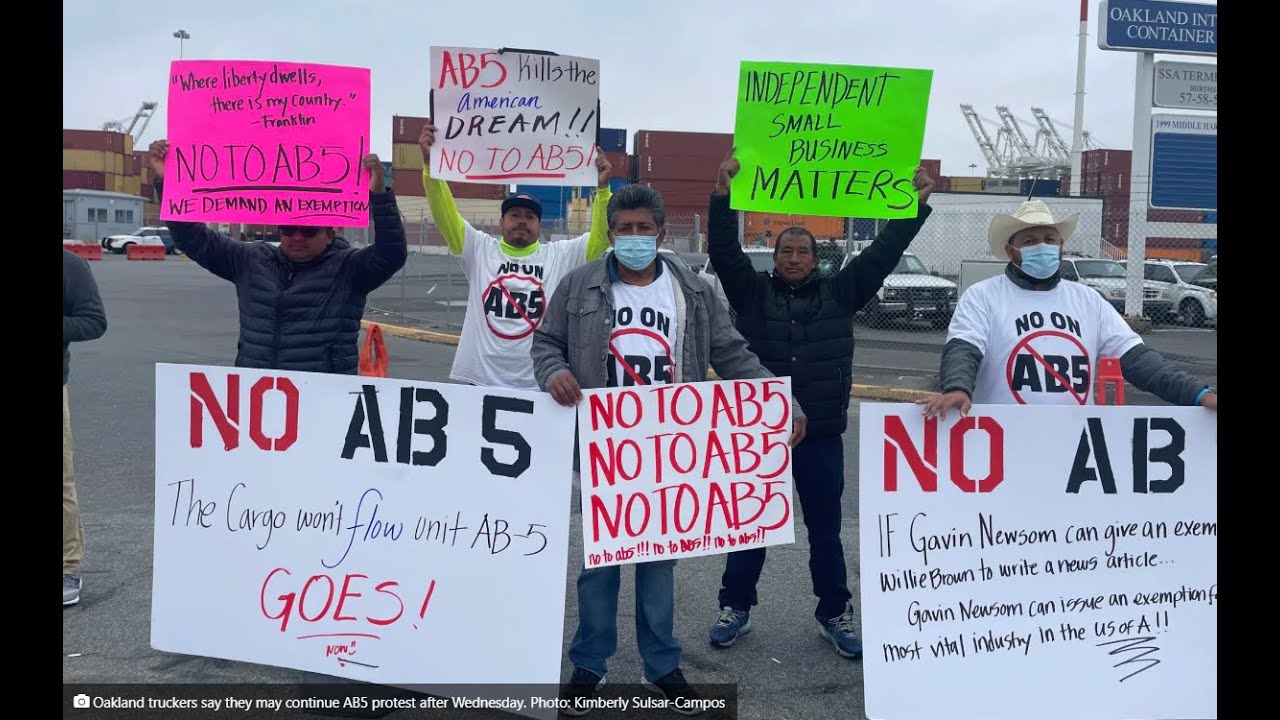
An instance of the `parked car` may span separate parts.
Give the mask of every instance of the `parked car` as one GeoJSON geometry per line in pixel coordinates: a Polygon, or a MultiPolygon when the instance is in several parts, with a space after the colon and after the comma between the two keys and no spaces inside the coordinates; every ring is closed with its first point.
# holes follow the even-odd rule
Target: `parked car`
{"type": "MultiPolygon", "coordinates": [[[[756,272],[772,273],[774,266],[773,249],[766,247],[744,247],[744,252],[756,272]]],[[[709,257],[700,275],[708,284],[724,306],[729,310],[730,316],[736,320],[736,312],[728,301],[721,282],[716,274],[709,257]]]]}
{"type": "Polygon", "coordinates": [[[1194,280],[1207,270],[1208,265],[1204,263],[1157,259],[1144,261],[1144,278],[1160,289],[1162,302],[1167,300],[1167,305],[1162,303],[1157,309],[1147,313],[1156,320],[1176,318],[1189,326],[1217,325],[1217,290],[1195,284],[1194,280]]]}
{"type": "MultiPolygon", "coordinates": [[[[942,328],[948,325],[954,311],[958,296],[958,287],[956,283],[930,273],[920,259],[914,253],[904,253],[895,268],[886,278],[882,286],[860,312],[871,322],[887,320],[927,320],[933,328],[942,328]]],[[[850,253],[846,258],[841,269],[860,254],[861,250],[850,253]]]]}
{"type": "MultiPolygon", "coordinates": [[[[1123,315],[1125,311],[1127,288],[1127,272],[1125,263],[1109,259],[1065,256],[1062,259],[1062,279],[1079,282],[1094,289],[1123,315]]],[[[1144,280],[1143,287],[1143,299],[1144,311],[1153,317],[1167,315],[1170,307],[1170,301],[1161,284],[1144,280]]]]}
{"type": "Polygon", "coordinates": [[[112,235],[102,239],[101,244],[103,249],[117,254],[125,254],[129,245],[159,245],[166,248],[166,254],[174,254],[178,252],[167,227],[142,227],[128,234],[112,235]]]}

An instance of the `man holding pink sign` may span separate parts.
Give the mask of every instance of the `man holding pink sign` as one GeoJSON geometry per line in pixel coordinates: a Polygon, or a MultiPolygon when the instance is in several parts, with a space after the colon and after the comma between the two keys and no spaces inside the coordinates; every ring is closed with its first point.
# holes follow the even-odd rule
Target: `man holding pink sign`
{"type": "MultiPolygon", "coordinates": [[[[199,222],[167,221],[176,246],[200,266],[236,285],[240,312],[240,333],[235,366],[357,375],[359,367],[358,338],[367,296],[402,269],[407,257],[405,232],[393,193],[385,189],[384,168],[376,154],[365,155],[361,164],[369,173],[369,205],[374,227],[374,242],[362,249],[352,248],[345,240],[336,239],[333,226],[279,225],[280,245],[239,242],[199,222]]],[[[162,201],[168,142],[160,139],[150,145],[150,163],[155,176],[156,198],[162,201]]]]}

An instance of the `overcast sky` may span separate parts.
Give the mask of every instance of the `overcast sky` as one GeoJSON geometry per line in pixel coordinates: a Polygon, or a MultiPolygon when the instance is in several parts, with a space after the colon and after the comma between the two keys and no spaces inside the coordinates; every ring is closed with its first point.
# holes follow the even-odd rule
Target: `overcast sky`
{"type": "MultiPolygon", "coordinates": [[[[135,0],[64,0],[64,127],[94,129],[111,120],[131,118],[143,101],[159,101],[159,111],[142,138],[143,145],[164,135],[168,64],[179,57],[179,41],[172,34],[181,27],[192,36],[184,45],[185,59],[279,60],[371,67],[373,150],[390,161],[392,115],[427,115],[428,50],[431,45],[536,48],[600,59],[603,125],[634,129],[732,132],[739,61],[770,60],[922,68],[934,70],[923,156],[942,159],[942,174],[983,174],[986,164],[958,106],[969,102],[983,118],[996,118],[996,105],[1007,105],[1018,118],[1032,123],[1031,106],[1043,106],[1070,144],[1077,75],[1079,2],[1073,0],[647,0],[640,2],[553,0],[542,2],[399,0],[374,3],[349,0],[135,0]]],[[[1104,147],[1128,149],[1132,146],[1135,54],[1097,48],[1097,0],[1090,0],[1084,127],[1104,147]]],[[[1190,56],[1156,56],[1189,62],[1214,60],[1190,56]]]]}

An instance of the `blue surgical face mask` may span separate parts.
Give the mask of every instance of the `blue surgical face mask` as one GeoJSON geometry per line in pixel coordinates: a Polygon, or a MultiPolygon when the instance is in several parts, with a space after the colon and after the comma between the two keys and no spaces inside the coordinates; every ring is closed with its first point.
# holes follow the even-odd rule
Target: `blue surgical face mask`
{"type": "Polygon", "coordinates": [[[1038,279],[1049,279],[1057,273],[1060,263],[1060,255],[1058,246],[1043,243],[1024,247],[1019,249],[1021,260],[1020,269],[1031,277],[1038,279]]]}
{"type": "Polygon", "coordinates": [[[616,236],[614,240],[614,253],[620,263],[632,271],[639,271],[645,269],[655,260],[657,253],[657,236],[631,235],[633,236],[616,236]]]}

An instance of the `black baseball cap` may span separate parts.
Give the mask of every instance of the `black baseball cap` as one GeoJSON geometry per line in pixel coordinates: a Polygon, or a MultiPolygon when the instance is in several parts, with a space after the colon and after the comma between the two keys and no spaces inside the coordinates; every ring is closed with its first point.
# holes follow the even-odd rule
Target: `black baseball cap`
{"type": "Polygon", "coordinates": [[[508,196],[503,202],[501,206],[501,212],[503,215],[512,208],[525,208],[531,210],[541,221],[542,213],[542,207],[539,201],[528,194],[522,193],[516,193],[508,196]]]}

